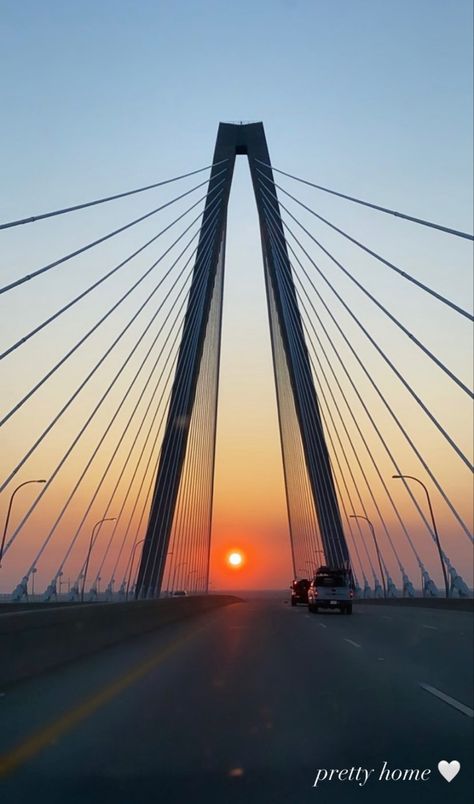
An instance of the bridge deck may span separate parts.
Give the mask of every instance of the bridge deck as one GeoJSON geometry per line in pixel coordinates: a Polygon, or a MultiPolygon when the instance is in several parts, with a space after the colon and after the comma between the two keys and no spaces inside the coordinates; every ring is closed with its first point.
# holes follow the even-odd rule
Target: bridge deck
{"type": "Polygon", "coordinates": [[[449,787],[436,771],[439,759],[459,759],[462,771],[448,789],[459,801],[468,799],[473,718],[420,686],[425,684],[472,708],[472,614],[464,612],[358,605],[352,618],[333,613],[309,615],[305,608],[291,609],[281,596],[272,599],[248,600],[110,648],[68,666],[11,688],[1,699],[2,722],[0,748],[12,764],[12,772],[2,783],[5,801],[36,801],[46,789],[48,802],[162,801],[183,802],[189,793],[194,801],[314,802],[316,792],[312,787],[318,768],[381,768],[385,759],[391,768],[431,768],[433,778],[426,782],[381,783],[372,778],[360,793],[354,782],[324,782],[317,801],[400,801],[406,794],[422,801],[441,801],[449,787]]]}

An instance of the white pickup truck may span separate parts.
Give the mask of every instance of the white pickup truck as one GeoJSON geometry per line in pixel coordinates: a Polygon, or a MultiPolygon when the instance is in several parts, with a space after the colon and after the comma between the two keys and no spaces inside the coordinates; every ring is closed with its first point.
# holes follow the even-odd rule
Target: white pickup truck
{"type": "Polygon", "coordinates": [[[321,566],[316,572],[308,590],[308,610],[315,613],[321,608],[337,609],[346,614],[352,614],[353,585],[350,572],[345,569],[321,566]]]}

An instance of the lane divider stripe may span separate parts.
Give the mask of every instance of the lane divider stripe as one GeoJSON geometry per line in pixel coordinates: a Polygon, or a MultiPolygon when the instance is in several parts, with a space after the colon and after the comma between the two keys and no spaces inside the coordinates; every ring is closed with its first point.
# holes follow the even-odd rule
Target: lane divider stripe
{"type": "Polygon", "coordinates": [[[474,718],[474,710],[468,706],[460,702],[432,686],[424,683],[419,682],[419,686],[423,689],[469,717],[474,718]]]}
{"type": "Polygon", "coordinates": [[[348,638],[345,638],[345,641],[357,648],[361,648],[361,645],[358,643],[348,638]]]}

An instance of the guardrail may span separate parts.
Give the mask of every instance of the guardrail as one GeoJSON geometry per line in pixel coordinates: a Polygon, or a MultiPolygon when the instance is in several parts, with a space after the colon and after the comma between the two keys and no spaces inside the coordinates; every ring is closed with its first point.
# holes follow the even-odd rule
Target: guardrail
{"type": "Polygon", "coordinates": [[[451,598],[417,597],[415,598],[354,598],[353,603],[359,605],[376,605],[402,607],[431,608],[441,610],[470,611],[474,612],[474,598],[451,598]]]}

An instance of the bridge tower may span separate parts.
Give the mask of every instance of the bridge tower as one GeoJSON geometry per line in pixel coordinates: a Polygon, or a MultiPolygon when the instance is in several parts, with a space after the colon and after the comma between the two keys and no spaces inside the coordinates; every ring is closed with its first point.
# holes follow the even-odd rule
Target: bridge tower
{"type": "MultiPolygon", "coordinates": [[[[209,335],[210,312],[213,304],[221,315],[227,209],[236,155],[247,155],[258,209],[281,433],[281,378],[277,368],[277,352],[282,351],[299,428],[306,467],[326,560],[330,564],[348,564],[349,555],[341,520],[332,471],[311,370],[284,233],[264,130],[263,123],[241,124],[220,123],[218,132],[207,197],[174,379],[145,540],[135,592],[138,598],[158,596],[160,592],[183,468],[205,340],[209,335]]],[[[285,464],[285,478],[288,498],[288,476],[285,464]]],[[[219,341],[221,329],[213,328],[219,341]]],[[[283,458],[285,463],[285,452],[282,439],[283,458]]],[[[215,343],[217,355],[220,343],[215,343]]]]}

